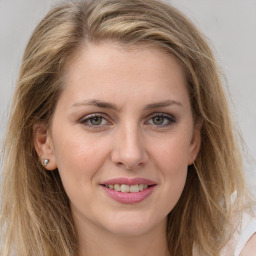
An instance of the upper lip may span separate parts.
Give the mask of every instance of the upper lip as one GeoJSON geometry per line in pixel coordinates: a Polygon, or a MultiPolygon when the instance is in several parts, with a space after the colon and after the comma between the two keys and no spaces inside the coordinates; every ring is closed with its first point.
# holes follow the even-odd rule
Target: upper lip
{"type": "Polygon", "coordinates": [[[118,184],[123,184],[130,185],[143,184],[152,185],[156,185],[156,182],[153,181],[148,179],[142,178],[129,178],[122,177],[118,178],[113,178],[102,182],[101,185],[105,185],[118,184]]]}

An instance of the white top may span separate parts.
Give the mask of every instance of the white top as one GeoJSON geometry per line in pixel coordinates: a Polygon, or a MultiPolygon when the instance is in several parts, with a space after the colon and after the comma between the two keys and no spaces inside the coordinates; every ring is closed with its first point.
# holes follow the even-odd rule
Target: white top
{"type": "Polygon", "coordinates": [[[256,233],[256,219],[254,219],[250,216],[249,215],[245,215],[243,219],[243,226],[240,233],[239,239],[237,240],[237,244],[235,249],[234,256],[239,256],[242,250],[246,244],[252,236],[252,235],[256,233]]]}
{"type": "Polygon", "coordinates": [[[256,219],[251,216],[248,214],[244,213],[242,218],[242,222],[238,229],[237,229],[229,243],[225,246],[221,252],[221,256],[239,256],[242,250],[251,237],[256,233],[256,219]]]}

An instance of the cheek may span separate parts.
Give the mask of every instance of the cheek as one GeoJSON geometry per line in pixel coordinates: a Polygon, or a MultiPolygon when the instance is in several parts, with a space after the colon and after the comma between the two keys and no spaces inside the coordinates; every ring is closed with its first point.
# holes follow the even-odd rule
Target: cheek
{"type": "Polygon", "coordinates": [[[155,158],[157,163],[159,164],[166,175],[178,175],[185,170],[187,170],[189,156],[190,148],[190,144],[189,139],[184,136],[174,136],[170,138],[166,138],[164,142],[163,140],[160,144],[159,147],[154,150],[155,152],[155,158]]]}
{"type": "Polygon", "coordinates": [[[103,140],[96,140],[89,137],[85,137],[84,135],[77,134],[73,133],[69,133],[69,136],[65,136],[62,132],[55,135],[54,146],[54,152],[57,165],[61,178],[63,184],[67,193],[67,194],[79,192],[80,189],[84,190],[89,188],[89,186],[85,186],[86,184],[90,184],[94,182],[94,177],[99,173],[102,166],[108,154],[106,144],[103,140]],[[68,138],[64,140],[62,138],[68,138]]]}
{"type": "Polygon", "coordinates": [[[162,143],[161,147],[157,150],[155,155],[156,161],[158,168],[161,172],[162,176],[163,192],[166,196],[165,198],[166,208],[166,212],[170,212],[176,204],[180,197],[185,185],[187,175],[188,163],[188,152],[189,144],[186,140],[177,138],[173,139],[168,142],[162,143]]]}

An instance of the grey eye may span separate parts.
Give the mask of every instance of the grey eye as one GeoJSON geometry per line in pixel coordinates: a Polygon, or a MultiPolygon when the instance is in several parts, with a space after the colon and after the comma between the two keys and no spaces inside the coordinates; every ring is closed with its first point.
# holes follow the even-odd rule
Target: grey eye
{"type": "Polygon", "coordinates": [[[165,118],[161,116],[157,116],[153,118],[152,117],[153,124],[158,125],[163,125],[163,124],[165,120],[165,118]]]}
{"type": "Polygon", "coordinates": [[[171,115],[162,113],[157,113],[149,119],[146,123],[150,125],[153,125],[157,127],[167,127],[171,125],[176,122],[175,118],[171,115]]]}
{"type": "Polygon", "coordinates": [[[89,127],[100,127],[108,124],[108,121],[103,116],[95,114],[90,114],[92,115],[88,115],[81,119],[80,122],[81,123],[89,127]]]}
{"type": "Polygon", "coordinates": [[[90,123],[92,124],[90,125],[101,125],[102,121],[103,118],[99,116],[95,116],[97,117],[93,117],[89,119],[90,123]]]}

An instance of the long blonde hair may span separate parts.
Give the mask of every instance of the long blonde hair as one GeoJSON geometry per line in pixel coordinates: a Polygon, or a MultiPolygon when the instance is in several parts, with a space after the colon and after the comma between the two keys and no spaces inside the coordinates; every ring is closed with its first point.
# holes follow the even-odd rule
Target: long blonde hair
{"type": "Polygon", "coordinates": [[[105,40],[116,41],[125,45],[150,44],[162,49],[176,57],[182,65],[187,75],[187,83],[195,118],[201,122],[202,143],[199,155],[194,164],[189,167],[187,181],[181,197],[174,209],[168,214],[167,238],[171,255],[182,256],[192,255],[193,248],[196,246],[199,255],[219,255],[221,249],[228,240],[232,231],[230,219],[234,212],[240,210],[244,201],[245,189],[242,171],[242,161],[227,102],[213,55],[204,38],[194,25],[176,9],[162,2],[155,0],[92,0],[65,3],[51,10],[36,28],[26,48],[13,101],[2,154],[3,160],[2,199],[1,198],[2,256],[10,256],[12,249],[17,256],[31,255],[44,256],[54,256],[58,255],[69,256],[77,254],[77,239],[67,196],[64,190],[57,170],[48,173],[42,166],[35,150],[33,140],[33,125],[39,121],[50,122],[55,106],[62,89],[62,74],[64,66],[79,47],[86,42],[97,43],[105,40]],[[236,189],[237,193],[237,200],[232,204],[231,195],[236,189]]]}

